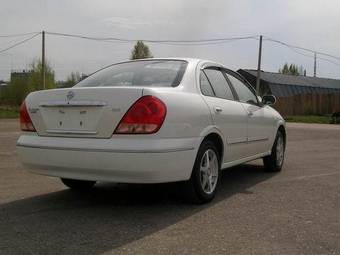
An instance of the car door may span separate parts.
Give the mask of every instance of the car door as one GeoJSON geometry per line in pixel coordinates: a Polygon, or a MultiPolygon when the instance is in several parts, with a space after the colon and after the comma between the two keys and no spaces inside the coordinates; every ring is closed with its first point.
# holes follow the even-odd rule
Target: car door
{"type": "Polygon", "coordinates": [[[247,113],[241,104],[236,100],[233,92],[224,75],[218,67],[209,67],[200,72],[200,86],[203,97],[210,109],[214,123],[224,136],[225,141],[224,142],[225,146],[224,151],[224,163],[233,161],[242,158],[246,156],[247,132],[247,113]]]}
{"type": "Polygon", "coordinates": [[[248,156],[251,156],[266,152],[270,149],[269,138],[273,132],[274,121],[272,117],[268,114],[267,109],[260,104],[254,90],[250,85],[243,81],[242,77],[232,71],[226,70],[227,77],[231,83],[237,94],[239,100],[242,105],[247,113],[247,148],[248,156]]]}

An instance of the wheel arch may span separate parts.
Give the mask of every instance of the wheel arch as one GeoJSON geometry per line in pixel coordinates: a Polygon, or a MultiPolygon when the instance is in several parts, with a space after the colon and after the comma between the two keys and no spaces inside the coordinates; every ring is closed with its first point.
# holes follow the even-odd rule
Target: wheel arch
{"type": "Polygon", "coordinates": [[[287,136],[285,126],[282,124],[280,125],[279,126],[277,130],[277,131],[281,131],[283,135],[284,143],[285,146],[286,144],[286,134],[287,136]]]}
{"type": "Polygon", "coordinates": [[[212,132],[208,134],[202,139],[200,146],[204,141],[210,140],[209,141],[213,142],[217,149],[220,157],[220,164],[222,165],[224,154],[224,145],[222,137],[216,132],[212,132]]]}

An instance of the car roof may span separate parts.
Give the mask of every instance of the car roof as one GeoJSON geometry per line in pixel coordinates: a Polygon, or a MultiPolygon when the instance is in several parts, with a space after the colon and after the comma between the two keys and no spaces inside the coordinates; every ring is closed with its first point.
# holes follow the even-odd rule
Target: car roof
{"type": "Polygon", "coordinates": [[[186,61],[190,63],[196,63],[196,64],[200,62],[215,64],[220,66],[224,66],[223,64],[210,60],[202,59],[198,58],[194,58],[178,57],[158,57],[156,58],[148,58],[132,60],[128,61],[123,61],[126,62],[145,61],[148,60],[148,61],[157,60],[179,60],[186,61]]]}

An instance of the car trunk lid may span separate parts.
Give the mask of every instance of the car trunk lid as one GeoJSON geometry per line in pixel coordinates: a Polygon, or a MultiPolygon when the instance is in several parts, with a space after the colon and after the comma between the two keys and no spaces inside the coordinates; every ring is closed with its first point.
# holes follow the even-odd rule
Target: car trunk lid
{"type": "Polygon", "coordinates": [[[39,135],[44,136],[82,137],[105,138],[111,137],[116,127],[125,113],[137,99],[141,97],[143,93],[143,89],[139,87],[97,87],[89,88],[76,88],[48,90],[36,92],[30,95],[26,101],[32,121],[39,135]]]}

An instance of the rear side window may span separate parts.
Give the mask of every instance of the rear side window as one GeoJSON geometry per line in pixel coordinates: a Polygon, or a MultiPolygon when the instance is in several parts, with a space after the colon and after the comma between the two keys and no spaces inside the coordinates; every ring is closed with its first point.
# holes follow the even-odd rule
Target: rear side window
{"type": "Polygon", "coordinates": [[[144,86],[155,87],[174,87],[179,85],[186,69],[187,63],[186,61],[176,60],[146,60],[144,61],[139,61],[116,64],[105,68],[93,74],[76,85],[74,87],[90,87],[123,86],[144,86]]]}
{"type": "Polygon", "coordinates": [[[208,96],[215,96],[214,92],[205,74],[201,70],[200,77],[200,86],[202,94],[208,96]]]}
{"type": "Polygon", "coordinates": [[[221,71],[214,69],[205,69],[204,72],[206,74],[209,81],[213,88],[213,90],[215,93],[216,97],[222,98],[230,100],[234,100],[234,98],[232,92],[226,79],[222,73],[221,71]]]}
{"type": "Polygon", "coordinates": [[[257,105],[258,103],[256,95],[240,80],[232,75],[231,76],[228,72],[227,75],[227,76],[236,91],[237,94],[240,102],[252,104],[257,105]]]}

